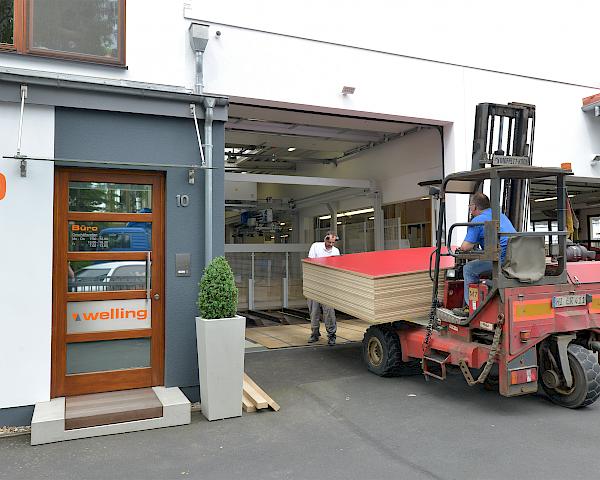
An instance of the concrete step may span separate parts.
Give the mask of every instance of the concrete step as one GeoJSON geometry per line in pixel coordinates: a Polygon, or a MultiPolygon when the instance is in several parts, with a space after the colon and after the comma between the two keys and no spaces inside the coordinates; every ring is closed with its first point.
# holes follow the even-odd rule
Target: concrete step
{"type": "Polygon", "coordinates": [[[41,402],[35,405],[31,428],[31,444],[36,445],[61,441],[130,432],[188,424],[191,420],[191,404],[179,388],[153,387],[150,392],[141,392],[148,389],[141,389],[125,392],[109,392],[109,394],[94,394],[68,398],[62,397],[53,399],[48,402],[41,402]]]}

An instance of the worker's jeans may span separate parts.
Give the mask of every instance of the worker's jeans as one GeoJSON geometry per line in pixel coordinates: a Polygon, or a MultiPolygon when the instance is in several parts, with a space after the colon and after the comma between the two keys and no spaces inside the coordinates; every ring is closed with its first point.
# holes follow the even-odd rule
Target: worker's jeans
{"type": "Polygon", "coordinates": [[[321,316],[321,309],[322,311],[322,318],[325,325],[328,336],[336,338],[336,325],[335,308],[323,305],[313,300],[308,300],[308,307],[310,314],[312,335],[319,335],[320,322],[321,316]]]}
{"type": "Polygon", "coordinates": [[[492,271],[493,265],[491,261],[483,260],[475,260],[465,263],[467,264],[463,267],[464,287],[464,301],[467,306],[469,305],[469,284],[474,283],[478,283],[481,274],[486,273],[492,271]]]}

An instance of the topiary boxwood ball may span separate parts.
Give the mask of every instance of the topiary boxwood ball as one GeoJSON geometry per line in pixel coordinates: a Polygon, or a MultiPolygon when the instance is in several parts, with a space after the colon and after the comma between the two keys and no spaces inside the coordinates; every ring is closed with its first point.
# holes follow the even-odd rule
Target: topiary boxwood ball
{"type": "Polygon", "coordinates": [[[233,273],[226,259],[221,256],[213,259],[206,267],[202,278],[199,284],[198,305],[200,316],[207,319],[230,318],[236,315],[238,292],[234,279],[233,273]]]}

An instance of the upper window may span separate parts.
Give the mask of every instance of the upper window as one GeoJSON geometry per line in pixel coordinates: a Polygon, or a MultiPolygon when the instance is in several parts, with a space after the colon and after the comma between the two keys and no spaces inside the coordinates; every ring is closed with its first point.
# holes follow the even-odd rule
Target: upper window
{"type": "Polygon", "coordinates": [[[125,65],[125,0],[0,0],[0,49],[15,50],[19,53],[100,63],[119,65],[125,65]]]}

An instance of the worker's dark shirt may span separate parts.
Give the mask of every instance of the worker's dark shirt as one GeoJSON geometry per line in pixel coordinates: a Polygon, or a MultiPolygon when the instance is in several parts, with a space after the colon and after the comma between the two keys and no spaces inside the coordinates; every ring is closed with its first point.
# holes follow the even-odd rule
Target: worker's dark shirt
{"type": "MultiPolygon", "coordinates": [[[[484,240],[484,225],[469,226],[464,240],[473,244],[479,244],[482,249],[485,249],[484,240]]],[[[516,232],[515,228],[507,217],[501,213],[500,216],[500,232],[508,232],[506,233],[516,232]]],[[[470,222],[484,222],[492,220],[492,212],[491,208],[488,208],[479,215],[473,218],[470,222]]],[[[504,261],[508,239],[505,235],[500,237],[501,257],[501,262],[504,261]]]]}

